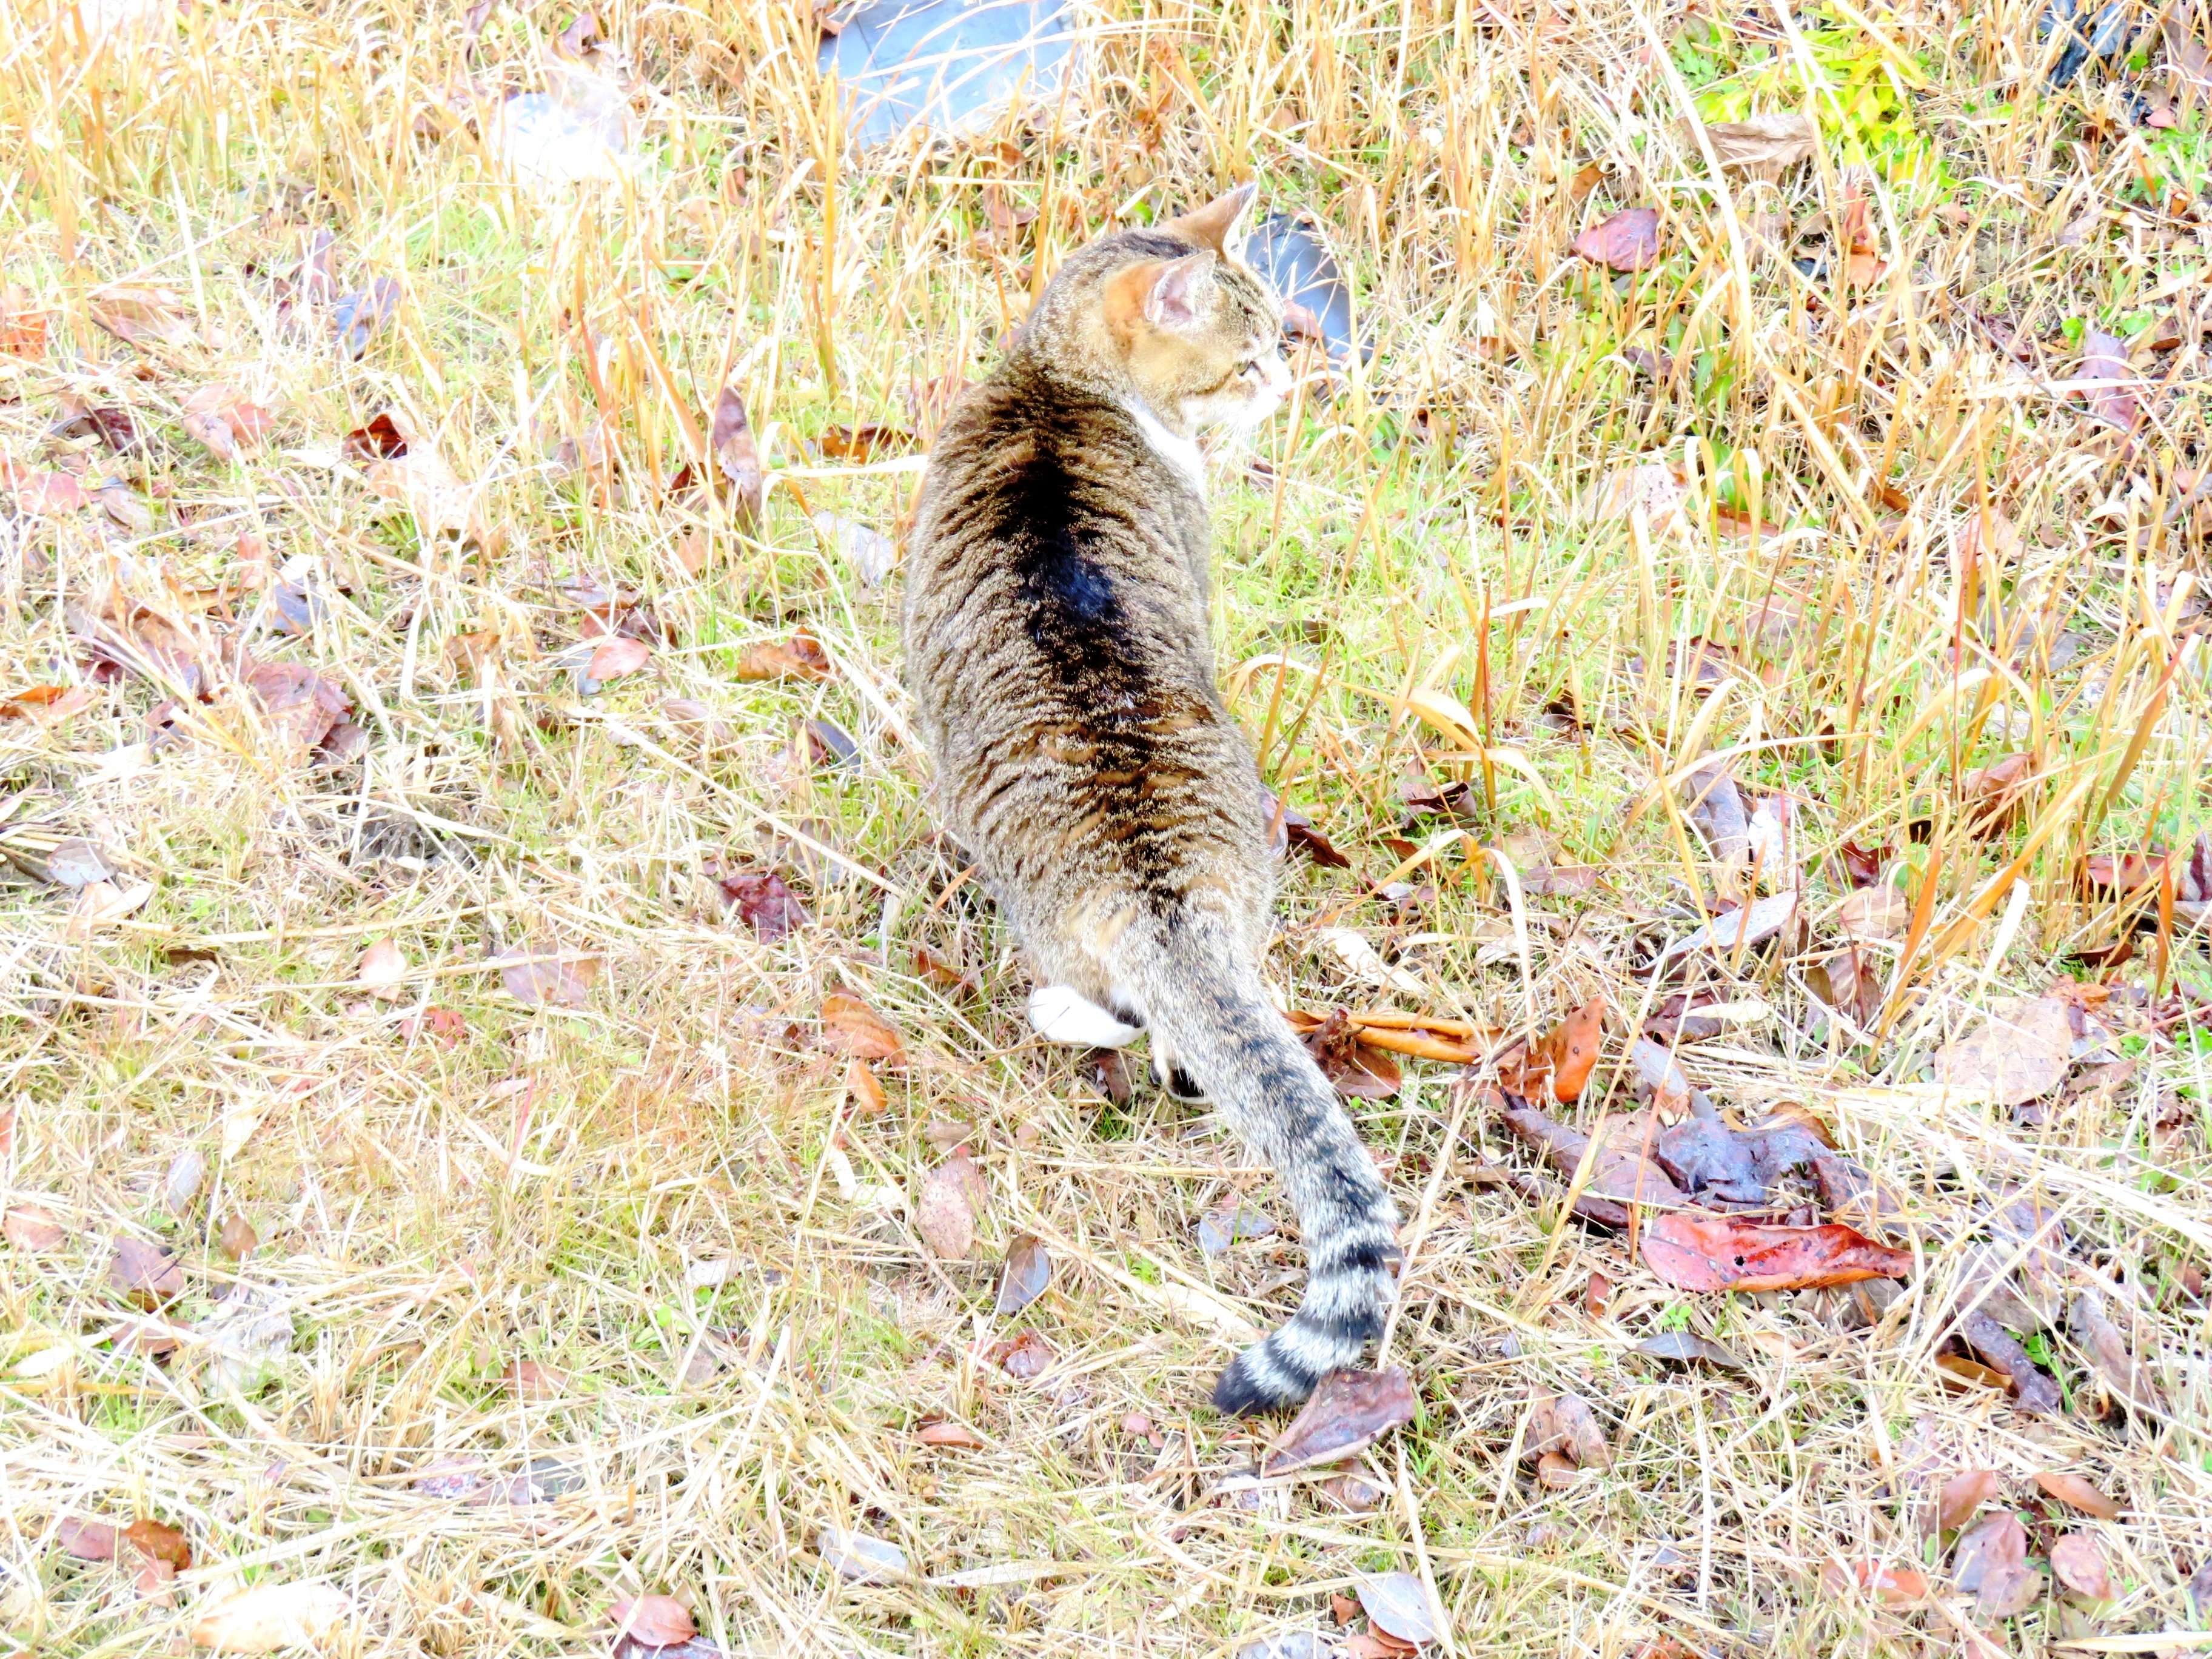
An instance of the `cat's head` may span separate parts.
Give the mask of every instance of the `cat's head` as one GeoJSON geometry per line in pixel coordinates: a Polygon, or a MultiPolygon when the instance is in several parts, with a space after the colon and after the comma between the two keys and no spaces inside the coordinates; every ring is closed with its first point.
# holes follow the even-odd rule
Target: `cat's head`
{"type": "Polygon", "coordinates": [[[1281,355],[1282,307],[1273,290],[1243,263],[1244,222],[1257,187],[1249,183],[1178,218],[1103,239],[1073,258],[1054,282],[1061,303],[1041,308],[1041,349],[1080,343],[1085,355],[1143,399],[1169,427],[1185,434],[1217,424],[1255,426],[1278,408],[1291,381],[1281,355]]]}

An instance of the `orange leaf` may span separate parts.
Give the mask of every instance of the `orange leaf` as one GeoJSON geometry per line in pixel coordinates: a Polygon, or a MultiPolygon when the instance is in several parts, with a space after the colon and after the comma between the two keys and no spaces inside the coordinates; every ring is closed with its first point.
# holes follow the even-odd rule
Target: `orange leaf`
{"type": "Polygon", "coordinates": [[[904,1066],[907,1058],[898,1032],[864,1000],[841,993],[825,996],[821,1012],[823,1045],[864,1060],[877,1061],[895,1067],[904,1066]]]}
{"type": "Polygon", "coordinates": [[[2121,1513],[2120,1505],[2085,1479],[2071,1473],[2053,1471],[2037,1473],[2033,1478],[2044,1492],[2063,1504],[2100,1519],[2117,1520],[2121,1513]]]}

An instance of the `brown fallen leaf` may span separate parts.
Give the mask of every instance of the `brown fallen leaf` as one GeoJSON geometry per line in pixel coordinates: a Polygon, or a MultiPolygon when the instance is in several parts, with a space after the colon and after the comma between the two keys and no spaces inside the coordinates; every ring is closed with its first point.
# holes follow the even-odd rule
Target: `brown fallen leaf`
{"type": "Polygon", "coordinates": [[[1991,1576],[2025,1564],[2028,1542],[2026,1532],[2019,1519],[2008,1511],[1998,1510],[1984,1516],[1960,1536],[1954,1550],[1952,1570],[1954,1585],[1963,1593],[1978,1594],[1991,1576]]]}
{"type": "Polygon", "coordinates": [[[93,323],[126,343],[141,347],[151,343],[178,345],[197,342],[198,336],[185,314],[185,303],[180,295],[170,289],[115,284],[94,289],[88,297],[88,310],[93,323]]]}
{"type": "Polygon", "coordinates": [[[733,673],[738,681],[756,682],[793,678],[816,682],[831,678],[835,668],[815,636],[802,629],[787,640],[755,642],[743,651],[733,673]]]}
{"type": "Polygon", "coordinates": [[[1355,1574],[1355,1589],[1362,1610],[1366,1613],[1372,1630],[1378,1634],[1395,1638],[1401,1644],[1423,1645],[1438,1641],[1439,1628],[1425,1586],[1419,1576],[1406,1571],[1355,1574]]]}
{"type": "Polygon", "coordinates": [[[303,663],[248,661],[243,664],[239,678],[255,696],[291,757],[297,758],[324,745],[352,706],[340,686],[303,663]]]}
{"type": "Polygon", "coordinates": [[[656,1648],[687,1642],[697,1634],[697,1626],[691,1613],[683,1603],[666,1595],[649,1594],[617,1600],[611,1611],[617,1640],[626,1637],[644,1646],[656,1648]]]}
{"type": "Polygon", "coordinates": [[[1969,833],[1984,840],[1999,835],[2014,827],[2024,815],[2030,793],[2037,781],[2033,756],[2016,752],[1966,773],[1960,781],[1960,794],[1967,813],[1966,826],[1969,833]]]}
{"type": "Polygon", "coordinates": [[[2100,1543],[2088,1534],[2075,1533],[2063,1536],[2051,1546],[2048,1557],[2055,1577],[2069,1589],[2090,1600],[2100,1601],[2111,1601],[2112,1591],[2108,1569],[2100,1543]]]}
{"type": "Polygon", "coordinates": [[[1879,1018],[1885,999],[1879,967],[1871,953],[1854,945],[1827,956],[1808,970],[1808,979],[1813,991],[1827,1006],[1863,1029],[1871,1027],[1879,1018]]]}
{"type": "Polygon", "coordinates": [[[2001,1372],[2010,1385],[2019,1408],[2035,1415],[2055,1417],[2062,1414],[2063,1398],[2056,1382],[2036,1364],[2008,1332],[1984,1309],[1976,1309],[1960,1318],[1957,1335],[1984,1361],[2001,1372]]]}
{"type": "Polygon", "coordinates": [[[917,1227],[933,1254],[946,1261],[965,1261],[974,1245],[975,1228],[975,1194],[980,1183],[973,1161],[964,1146],[958,1146],[944,1163],[924,1176],[917,1213],[917,1227]]]}
{"type": "Polygon", "coordinates": [[[895,1069],[905,1066],[907,1056],[899,1033],[864,1000],[844,994],[832,994],[823,999],[821,1013],[821,1041],[825,1047],[865,1060],[879,1063],[895,1069]]]}
{"type": "Polygon", "coordinates": [[[127,1236],[118,1240],[110,1270],[111,1281],[132,1302],[150,1313],[184,1293],[186,1283],[174,1254],[165,1246],[127,1236]]]}
{"type": "Polygon", "coordinates": [[[15,1248],[33,1253],[46,1253],[60,1249],[66,1235],[50,1212],[38,1206],[19,1206],[9,1208],[0,1220],[0,1232],[15,1248]]]}
{"type": "Polygon", "coordinates": [[[1511,1053],[1498,1062],[1499,1083],[1509,1093],[1536,1103],[1547,1100],[1565,1103],[1578,1100],[1600,1054],[1604,1000],[1599,996],[1569,1013],[1561,1022],[1526,1048],[1511,1053]]]}
{"type": "Polygon", "coordinates": [[[1584,259],[1623,272],[1638,271],[1656,264],[1661,257],[1660,215],[1655,208],[1641,207],[1620,210],[1582,233],[1573,243],[1573,252],[1584,259]]]}
{"type": "Polygon", "coordinates": [[[14,283],[0,283],[0,354],[33,361],[43,356],[52,313],[27,289],[14,283]]]}
{"type": "Polygon", "coordinates": [[[1524,1458],[1553,1454],[1563,1455],[1577,1468],[1609,1468],[1613,1456],[1601,1427],[1589,1403],[1577,1395],[1539,1393],[1532,1401],[1531,1421],[1522,1454],[1524,1458]]]}
{"type": "Polygon", "coordinates": [[[1317,1464],[1340,1462],[1358,1454],[1385,1433],[1412,1420],[1415,1407],[1407,1370],[1395,1367],[1382,1371],[1338,1370],[1328,1373],[1264,1459],[1263,1472],[1270,1477],[1317,1464]]]}
{"type": "Polygon", "coordinates": [[[562,1372],[552,1365],[527,1358],[521,1358],[512,1363],[501,1374],[501,1381],[517,1397],[527,1400],[544,1400],[558,1397],[567,1389],[568,1380],[562,1372]]]}
{"type": "Polygon", "coordinates": [[[121,1534],[121,1545],[152,1559],[161,1561],[180,1571],[190,1567],[193,1558],[188,1541],[183,1531],[147,1516],[134,1521],[121,1534]]]}
{"type": "Polygon", "coordinates": [[[1939,1531],[1954,1531],[1963,1526],[1982,1505],[1996,1498],[1999,1484],[1996,1472],[1984,1469],[1964,1471],[1947,1480],[1940,1491],[1936,1511],[1936,1522],[1939,1531]]]}
{"type": "MultiPolygon", "coordinates": [[[[1360,1028],[1340,1008],[1316,1024],[1304,1025],[1300,1036],[1323,1073],[1340,1094],[1352,1098],[1376,1099],[1395,1097],[1402,1085],[1402,1072],[1390,1053],[1361,1041],[1360,1028]]],[[[1293,1025],[1302,1023],[1294,1016],[1293,1025]]]]}
{"type": "Polygon", "coordinates": [[[2074,1036],[2065,1004],[2054,997],[2007,999],[1992,1006],[1988,1019],[1971,1034],[1945,1045],[1934,1055],[1934,1079],[1951,1091],[2011,1107],[2048,1094],[2063,1081],[2069,1070],[2074,1036]]]}
{"type": "Polygon", "coordinates": [[[724,386],[718,397],[710,417],[709,445],[719,477],[726,482],[731,506],[740,530],[748,531],[757,526],[764,503],[765,479],[758,451],[742,395],[732,386],[724,386]]]}
{"type": "Polygon", "coordinates": [[[224,1255],[233,1261],[241,1261],[251,1255],[259,1243],[258,1235],[243,1216],[234,1211],[222,1223],[217,1241],[224,1255]]]}
{"type": "Polygon", "coordinates": [[[924,1444],[978,1450],[985,1449],[987,1443],[980,1434],[964,1424],[947,1419],[924,1424],[917,1431],[915,1437],[924,1444]]]}
{"type": "Polygon", "coordinates": [[[79,479],[68,472],[33,470],[9,458],[0,458],[0,484],[5,484],[16,512],[27,516],[57,517],[82,510],[88,505],[88,495],[79,479]]]}
{"type": "MultiPolygon", "coordinates": [[[[1574,1212],[1586,1219],[1618,1228],[1628,1225],[1630,1204],[1674,1209],[1689,1204],[1689,1199],[1643,1151],[1656,1134],[1656,1125],[1644,1113],[1608,1115],[1597,1127],[1602,1140],[1593,1159],[1589,1177],[1574,1206],[1574,1212]]],[[[1553,1120],[1534,1108],[1510,1105],[1504,1095],[1492,1090],[1487,1097],[1497,1114],[1519,1139],[1542,1154],[1562,1178],[1571,1180],[1581,1165],[1592,1138],[1553,1120]]]]}
{"type": "Polygon", "coordinates": [[[2033,1478],[2039,1487],[2054,1499],[2076,1510],[2103,1520],[2118,1520],[2122,1511],[2119,1505],[2092,1483],[2078,1474],[2063,1471],[2038,1472],[2033,1478]]]}
{"type": "Polygon", "coordinates": [[[1890,1607],[1905,1607],[1925,1601],[1929,1592],[1927,1576],[1917,1569],[1902,1564],[1862,1560],[1846,1564],[1832,1559],[1823,1566],[1820,1581],[1822,1591],[1832,1599],[1840,1598],[1854,1587],[1890,1607]]]}
{"type": "Polygon", "coordinates": [[[551,944],[523,944],[502,951],[492,960],[500,963],[502,983],[509,994],[526,1005],[580,1008],[586,1006],[590,990],[602,963],[598,955],[562,951],[551,944]]]}
{"type": "Polygon", "coordinates": [[[1784,112],[1752,117],[1740,121],[1707,124],[1705,131],[1722,167],[1744,169],[1756,177],[1776,178],[1787,167],[1813,155],[1819,133],[1814,121],[1801,112],[1784,112]]]}
{"type": "Polygon", "coordinates": [[[1902,1279],[1911,1270],[1912,1254],[1879,1244],[1850,1228],[1835,1224],[1810,1227],[1780,1226],[1691,1210],[1668,1212],[1648,1220],[1638,1242],[1645,1261],[1663,1281],[1682,1290],[1759,1291],[1829,1287],[1876,1278],[1902,1279]]]}
{"type": "Polygon", "coordinates": [[[2102,1297],[2086,1287],[2075,1292],[2070,1311],[2069,1328],[2075,1340],[2087,1353],[2098,1381],[2114,1404],[2158,1417],[2169,1416],[2172,1407],[2148,1364],[2138,1356],[2124,1332],[2106,1315],[2102,1297]]]}
{"type": "Polygon", "coordinates": [[[1037,1298],[1049,1282],[1052,1268],[1051,1259],[1043,1243],[1032,1235],[1023,1232],[1010,1243],[1000,1276],[994,1298],[994,1313],[1002,1317],[1018,1312],[1037,1298]]]}
{"type": "Polygon", "coordinates": [[[264,1580],[204,1609],[190,1631],[193,1644],[218,1652],[262,1653],[293,1647],[322,1645],[355,1619],[352,1600],[339,1588],[322,1583],[277,1583],[264,1580]]]}

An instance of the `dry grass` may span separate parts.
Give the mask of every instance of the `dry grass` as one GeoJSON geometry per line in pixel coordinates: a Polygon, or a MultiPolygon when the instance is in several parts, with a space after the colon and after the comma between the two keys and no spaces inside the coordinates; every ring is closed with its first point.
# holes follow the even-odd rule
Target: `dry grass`
{"type": "MultiPolygon", "coordinates": [[[[2193,304],[2204,318],[2206,131],[2115,127],[2119,93],[2096,71],[2062,96],[2023,2],[1807,13],[1758,103],[1821,116],[1813,163],[1764,190],[1715,176],[1680,125],[1777,16],[1760,8],[1103,1],[1082,94],[957,153],[843,155],[801,7],[616,5],[605,28],[637,67],[645,161],[635,179],[541,200],[507,183],[465,125],[434,112],[460,67],[459,5],[192,5],[175,33],[94,48],[46,0],[0,14],[0,248],[9,281],[52,313],[47,339],[0,360],[0,449],[34,472],[77,452],[143,515],[127,528],[95,508],[1,518],[9,681],[85,688],[76,713],[0,722],[9,789],[125,855],[153,895],[135,915],[75,922],[67,893],[41,882],[1,899],[5,1205],[48,1211],[65,1237],[48,1251],[0,1245],[0,1632],[39,1654],[172,1651],[211,1597],[240,1581],[327,1581],[356,1613],[325,1645],[362,1655],[602,1650],[615,1598],[671,1592],[725,1653],[1220,1654],[1282,1628],[1333,1631],[1328,1595],[1381,1569],[1419,1573],[1450,1613],[1450,1651],[1622,1656],[2039,1651],[2206,1623],[2182,1589],[2212,1551],[2206,1201],[2208,970],[2186,899],[2118,903],[2081,883],[2090,854],[2188,845],[2205,821],[2202,341],[2137,343],[2148,416],[2130,446],[2054,384],[2075,372],[2072,320],[2123,333],[2193,304]],[[1226,665],[1276,785],[1375,877],[1401,863],[1398,777],[1474,782],[1468,839],[1407,878],[1437,889],[1401,915],[1348,877],[1296,866],[1272,969],[1301,1006],[1405,1006],[1515,1029],[1601,995],[1605,1060],[1579,1116],[1629,1092],[1621,1046],[1666,989],[1642,970],[1735,880],[1710,863],[1673,785],[1704,755],[1760,793],[1792,791],[1808,928],[1697,969],[1742,1016],[1682,1064],[1726,1109],[1805,1109],[1909,1199],[1923,1270],[1872,1329],[1849,1292],[1692,1296],[1631,1260],[1620,1241],[1486,1182],[1481,1165],[1526,1161],[1454,1072],[1417,1065],[1396,1099],[1361,1107],[1412,1221],[1389,1363],[1410,1367],[1420,1414],[1369,1456],[1376,1506],[1332,1510],[1310,1480],[1245,1478],[1267,1429],[1202,1408],[1227,1329],[1279,1319],[1301,1259],[1279,1235],[1209,1261],[1193,1226],[1238,1196],[1271,1208],[1273,1183],[1205,1120],[1142,1091],[1107,1106],[1018,1017],[1025,978],[987,904],[948,887],[894,653],[896,584],[865,586],[831,516],[897,535],[913,471],[810,447],[830,424],[911,423],[916,389],[975,375],[1060,252],[1119,222],[1256,173],[1271,204],[1318,215],[1354,276],[1377,351],[1218,467],[1226,665]],[[2105,1417],[2086,1358],[2062,1328],[2035,1339],[2070,1409],[2054,1422],[1936,1364],[1978,1202],[2017,1186],[2058,1206],[2082,1274],[2134,1310],[2170,1413],[2105,1417]],[[1890,1607],[1820,1587],[1832,1560],[1918,1561],[1930,1473],[1989,1467],[2036,1536],[2080,1524],[2100,1540],[2116,1599],[2100,1608],[2051,1596],[1986,1639],[1969,1597],[1890,1607]],[[2066,952],[2157,927],[2112,970],[2110,1041],[2140,1060],[2110,1086],[2071,1090],[2027,1120],[1923,1082],[1929,1054],[1996,999],[2088,975],[2066,952]],[[1808,89],[1893,46],[1916,140],[1946,175],[1871,174],[1869,231],[1883,266],[1860,290],[1798,278],[1843,221],[1851,143],[1905,143],[1808,89]],[[1911,896],[1910,936],[1875,951],[1887,994],[1868,1030],[1826,1018],[1806,972],[1836,947],[1837,848],[1890,842],[1911,896]],[[479,482],[483,544],[423,532],[336,452],[386,410],[479,482]],[[756,536],[663,489],[726,374],[744,391],[772,477],[756,536]],[[149,726],[167,690],[89,673],[71,608],[153,607],[208,665],[207,693],[149,726]],[[365,756],[319,769],[238,682],[241,653],[311,665],[343,688],[369,739],[365,756]],[[341,289],[394,277],[403,298],[361,362],[280,317],[276,275],[337,235],[341,289]],[[185,1529],[194,1559],[165,1601],[57,1543],[67,1519],[153,1515],[185,1529]],[[823,997],[861,995],[902,1031],[912,1060],[869,1116],[815,1038],[823,997]],[[191,1328],[172,1354],[116,1341],[112,1241],[159,1238],[188,1287],[173,1316],[191,1328]],[[580,694],[580,614],[557,584],[626,588],[665,625],[646,669],[580,694]],[[963,1133],[989,1188],[975,1261],[937,1260],[910,1225],[921,1178],[963,1133]],[[1611,1469],[1553,1491],[1517,1453],[1541,1390],[1595,1404],[1617,1452],[1611,1469]],[[1474,843],[1538,827],[1604,885],[1518,905],[1474,843]],[[198,386],[233,383],[276,413],[270,441],[233,467],[183,434],[179,410],[198,386]],[[1668,255],[1620,282],[1566,254],[1613,207],[1663,209],[1668,255]],[[101,332],[89,296],[103,283],[173,289],[196,337],[130,347],[101,332]],[[533,945],[600,963],[581,1007],[531,1006],[503,990],[493,951],[533,945]],[[814,924],[779,943],[724,913],[714,875],[780,868],[814,924]],[[860,1526],[907,1552],[916,1577],[846,1585],[817,1553],[823,1526],[860,1526]],[[744,649],[804,623],[838,671],[821,683],[740,681],[744,649]],[[1055,1273],[1027,1314],[991,1313],[990,1264],[1020,1231],[1042,1237],[1055,1273]],[[560,1488],[525,1505],[441,1499],[416,1484],[459,1457],[560,1488]],[[1965,778],[2002,754],[2033,757],[2017,821],[1976,840],[1965,778]],[[1419,994],[1364,985],[1321,946],[1322,921],[1361,929],[1419,994]],[[244,1285],[289,1322],[289,1352],[225,1363],[244,1285]],[[1724,1343],[1742,1372],[1669,1370],[1632,1352],[1656,1330],[1724,1343]],[[132,411],[148,443],[52,438],[60,399],[132,411]],[[2071,1470],[2122,1505],[2118,1521],[2070,1516],[2035,1498],[2035,1471],[2071,1470]],[[293,558],[321,597],[303,633],[275,626],[270,574],[293,558]],[[1591,513],[1611,478],[1639,460],[1662,468],[1647,516],[1591,513]],[[858,742],[842,769],[795,763],[801,720],[833,720],[858,742]],[[1741,648],[1701,693],[1669,667],[1673,641],[1741,648]],[[389,939],[409,965],[394,1000],[356,984],[369,944],[389,939]],[[1058,1357],[1033,1381],[1010,1376],[994,1345],[1034,1328],[1058,1357]],[[915,971],[921,945],[975,975],[978,995],[915,971]],[[1469,710],[1467,733],[1419,717],[1424,687],[1469,710]],[[982,1449],[932,1449],[924,1419],[970,1425],[982,1449]],[[173,1214],[164,1201],[179,1155],[208,1169],[173,1214]],[[243,1261],[217,1248],[227,1219],[259,1235],[243,1261]],[[550,441],[576,440],[587,465],[564,471],[550,441]]],[[[495,14],[475,72],[514,85],[573,14],[495,14]]]]}

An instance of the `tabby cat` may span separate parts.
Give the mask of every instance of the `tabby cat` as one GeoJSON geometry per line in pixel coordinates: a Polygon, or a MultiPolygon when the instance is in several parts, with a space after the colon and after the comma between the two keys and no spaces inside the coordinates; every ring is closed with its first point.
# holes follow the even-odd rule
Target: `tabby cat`
{"type": "Polygon", "coordinates": [[[1208,1100],[1284,1179],[1309,1254],[1310,1279],[1296,1317],[1236,1358],[1213,1391],[1219,1409],[1243,1413],[1297,1401],[1379,1336],[1395,1291],[1395,1207],[1331,1085],[1270,1000],[1260,970],[1273,890],[1269,810],[1248,739],[1218,695],[1209,633],[1210,532],[1198,429],[1213,423],[1255,424],[1274,410],[1286,388],[1279,302],[1240,258],[1249,185],[1177,219],[1097,239],[1063,264],[994,374],[961,398],[933,450],[906,568],[906,666],[945,818],[1017,930],[1041,978],[1029,1012],[1042,1034],[1059,1041],[1119,1043],[1149,1032],[1157,1075],[1179,1098],[1208,1100]]]}

